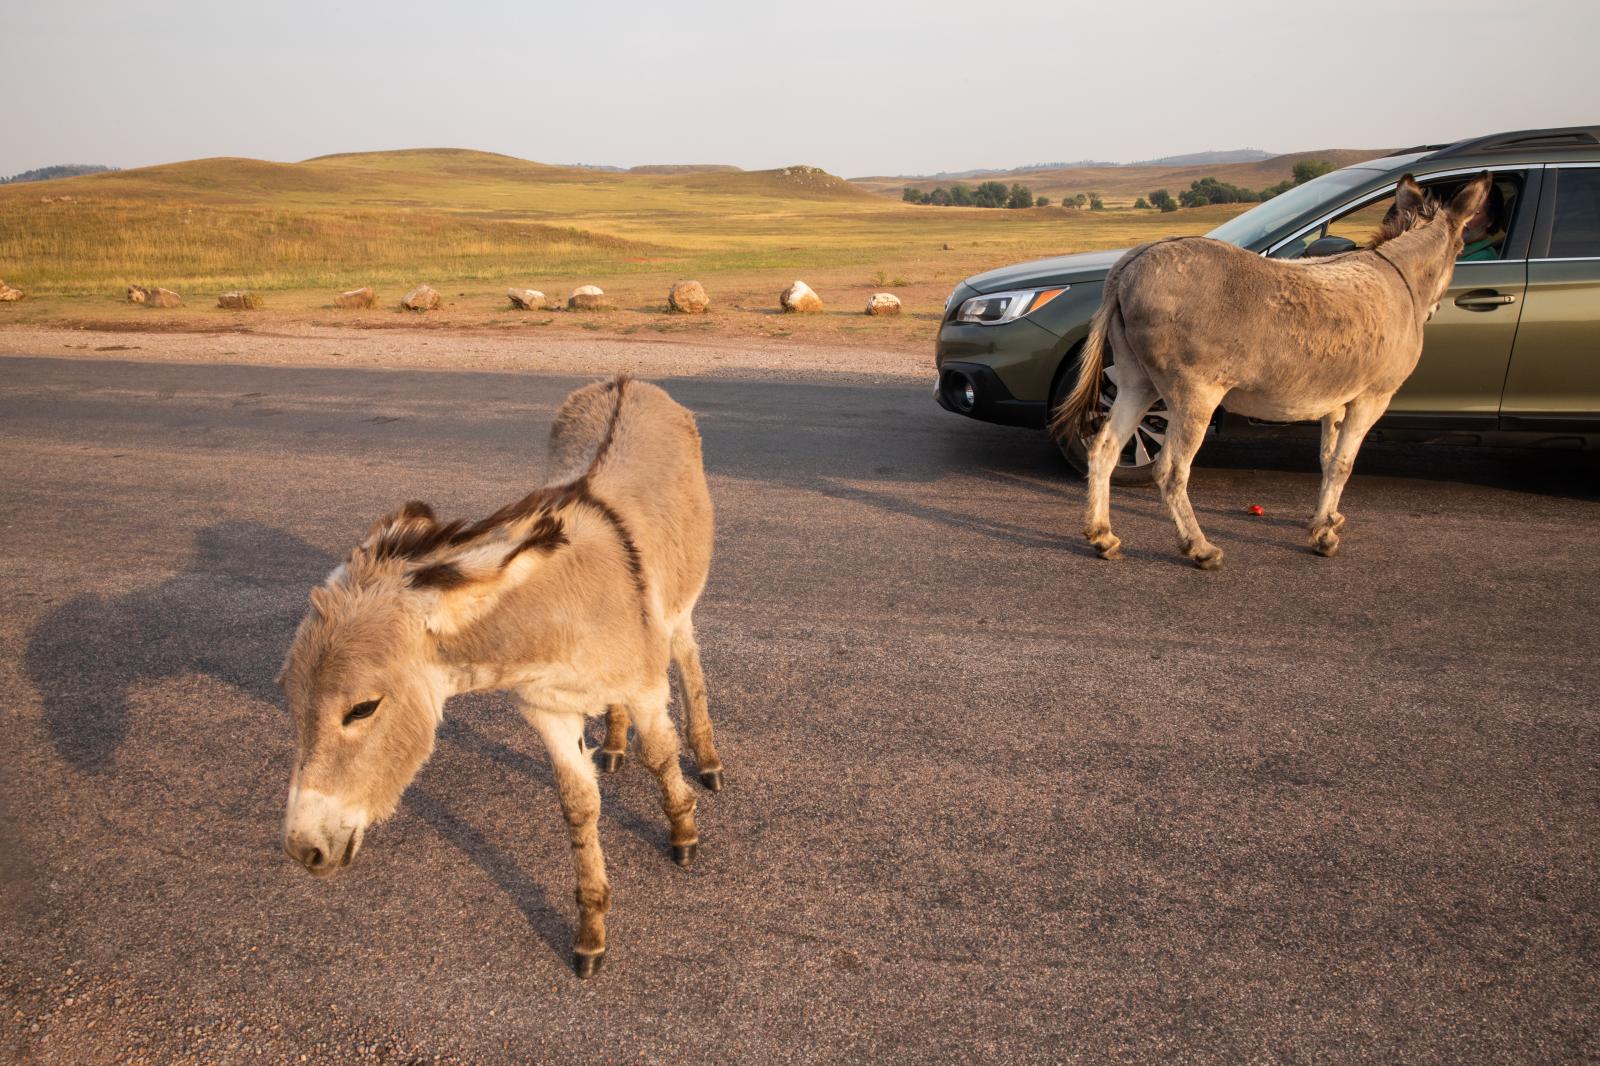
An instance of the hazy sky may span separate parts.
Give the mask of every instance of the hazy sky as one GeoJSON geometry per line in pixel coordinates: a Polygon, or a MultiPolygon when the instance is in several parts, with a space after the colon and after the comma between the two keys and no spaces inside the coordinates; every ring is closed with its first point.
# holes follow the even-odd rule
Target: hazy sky
{"type": "Polygon", "coordinates": [[[129,3],[125,0],[5,0],[0,6],[0,175],[67,161],[132,166],[225,154],[288,161],[334,152],[429,146],[469,147],[560,163],[718,162],[757,169],[806,162],[845,176],[914,173],[1088,158],[1122,161],[1216,148],[1394,147],[1514,128],[1600,123],[1600,0],[1408,0],[1077,3],[1022,0],[895,3],[503,3],[129,3]]]}

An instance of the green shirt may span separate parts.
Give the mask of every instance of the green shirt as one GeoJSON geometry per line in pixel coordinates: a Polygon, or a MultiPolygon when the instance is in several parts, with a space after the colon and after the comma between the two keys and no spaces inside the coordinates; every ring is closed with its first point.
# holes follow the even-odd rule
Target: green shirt
{"type": "Polygon", "coordinates": [[[1462,252],[1458,257],[1457,261],[1467,261],[1498,260],[1498,253],[1494,246],[1498,242],[1498,237],[1488,237],[1465,245],[1462,252]]]}

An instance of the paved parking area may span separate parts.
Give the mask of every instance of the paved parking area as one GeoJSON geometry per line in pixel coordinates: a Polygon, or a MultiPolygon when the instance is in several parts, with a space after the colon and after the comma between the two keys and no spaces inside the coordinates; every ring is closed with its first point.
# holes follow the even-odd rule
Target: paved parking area
{"type": "Polygon", "coordinates": [[[540,745],[500,697],[453,702],[437,755],[342,879],[315,882],[280,854],[277,838],[293,736],[271,682],[311,586],[384,509],[418,496],[445,513],[481,515],[536,483],[549,416],[576,379],[523,375],[38,360],[0,360],[0,716],[0,1052],[40,1062],[394,1058],[579,1062],[1577,1061],[1600,1056],[1600,551],[1600,461],[1574,454],[1370,446],[1346,495],[1344,553],[1328,561],[1304,552],[1300,527],[1316,493],[1311,443],[1208,444],[1192,482],[1196,508],[1229,564],[1215,575],[1188,568],[1153,493],[1113,494],[1124,562],[1096,561],[1076,533],[1083,495],[1040,435],[970,423],[936,410],[922,387],[686,379],[662,383],[700,416],[719,523],[717,559],[698,617],[728,791],[701,799],[701,858],[688,872],[672,866],[652,780],[637,764],[603,782],[602,834],[615,895],[605,973],[581,984],[567,970],[574,920],[568,847],[540,745]]]}

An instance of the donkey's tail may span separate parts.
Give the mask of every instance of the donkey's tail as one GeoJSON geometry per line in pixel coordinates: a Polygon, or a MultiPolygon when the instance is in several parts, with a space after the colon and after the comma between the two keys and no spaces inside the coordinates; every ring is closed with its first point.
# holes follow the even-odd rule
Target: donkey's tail
{"type": "Polygon", "coordinates": [[[1119,312],[1117,276],[1114,272],[1107,280],[1101,304],[1092,319],[1089,334],[1080,352],[1078,375],[1074,388],[1051,419],[1049,429],[1057,441],[1065,441],[1082,435],[1086,428],[1090,413],[1096,407],[1101,391],[1101,378],[1104,366],[1108,330],[1112,315],[1119,312]]]}

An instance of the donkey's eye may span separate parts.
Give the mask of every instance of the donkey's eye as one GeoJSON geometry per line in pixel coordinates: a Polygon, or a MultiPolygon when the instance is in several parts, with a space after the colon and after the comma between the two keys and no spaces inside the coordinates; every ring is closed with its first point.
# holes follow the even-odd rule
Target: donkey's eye
{"type": "Polygon", "coordinates": [[[382,697],[375,699],[363,701],[354,705],[344,716],[343,724],[347,725],[356,720],[367,718],[373,714],[381,701],[382,697]]]}

